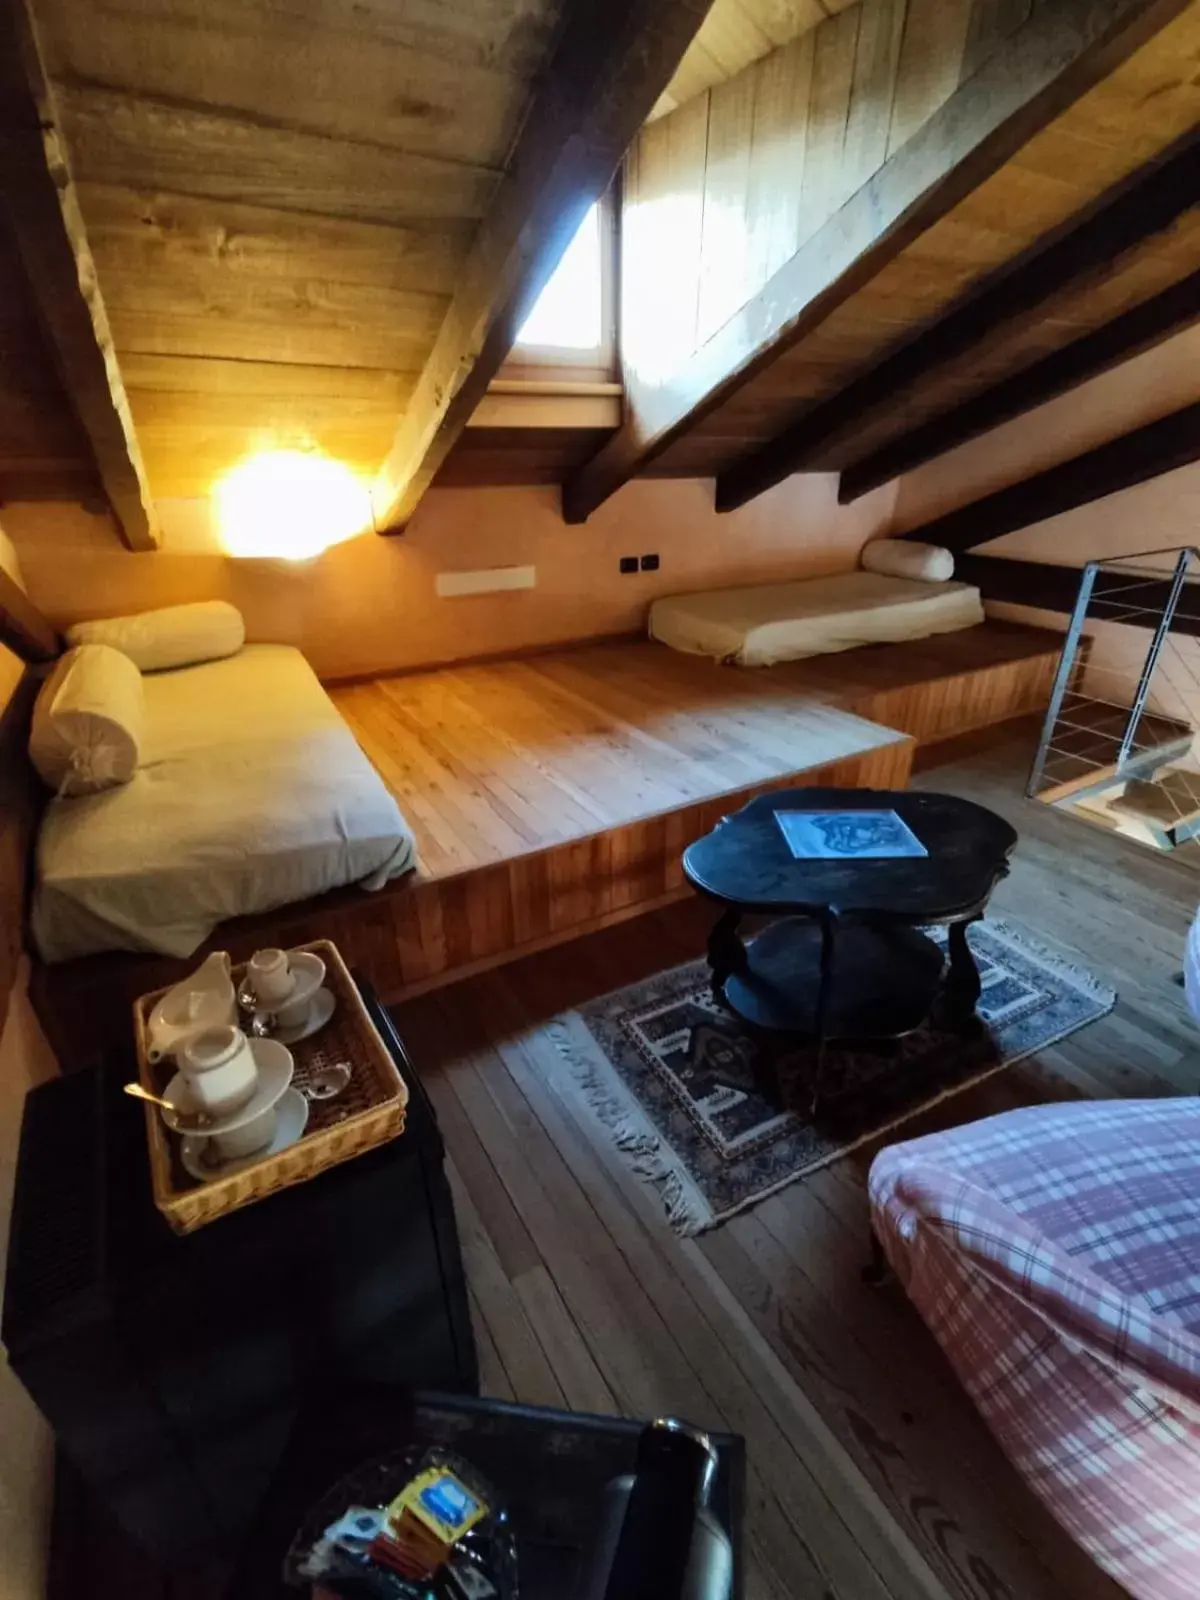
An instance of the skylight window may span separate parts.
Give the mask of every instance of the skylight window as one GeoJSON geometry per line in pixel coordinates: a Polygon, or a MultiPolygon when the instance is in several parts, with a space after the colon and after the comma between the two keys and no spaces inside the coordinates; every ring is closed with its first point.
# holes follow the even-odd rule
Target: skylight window
{"type": "Polygon", "coordinates": [[[599,202],[589,209],[575,236],[520,331],[517,346],[578,356],[599,351],[605,343],[605,294],[603,260],[603,235],[599,202]]]}

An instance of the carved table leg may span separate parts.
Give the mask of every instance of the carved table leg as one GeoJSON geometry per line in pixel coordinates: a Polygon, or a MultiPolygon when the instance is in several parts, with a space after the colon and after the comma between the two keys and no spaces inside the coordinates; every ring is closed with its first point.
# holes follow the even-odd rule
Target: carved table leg
{"type": "Polygon", "coordinates": [[[968,1035],[978,1032],[982,1026],[976,1010],[982,987],[979,973],[967,939],[968,921],[951,923],[948,931],[949,965],[944,985],[940,1009],[941,1019],[952,1030],[968,1035]]]}
{"type": "Polygon", "coordinates": [[[738,933],[743,914],[736,909],[729,909],[722,914],[710,933],[707,945],[707,955],[711,973],[712,996],[715,1002],[723,1007],[726,1003],[725,985],[730,976],[746,970],[746,952],[738,933]]]}

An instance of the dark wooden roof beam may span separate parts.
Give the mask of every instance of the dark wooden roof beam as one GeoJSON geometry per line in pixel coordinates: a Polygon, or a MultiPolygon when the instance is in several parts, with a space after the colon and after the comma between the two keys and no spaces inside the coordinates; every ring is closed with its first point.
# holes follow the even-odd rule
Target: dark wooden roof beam
{"type": "Polygon", "coordinates": [[[944,546],[958,553],[1200,460],[1200,403],[1194,403],[1111,441],[904,532],[901,537],[944,546]]]}
{"type": "Polygon", "coordinates": [[[844,504],[948,451],[1060,395],[1200,321],[1200,274],[1199,270],[1159,294],[984,391],[895,438],[842,471],[838,496],[844,504]]]}
{"type": "Polygon", "coordinates": [[[43,65],[34,24],[25,0],[0,0],[0,199],[63,384],[91,448],[103,487],[127,546],[136,550],[152,550],[159,542],[157,522],[101,292],[74,189],[52,90],[43,65]]]}
{"type": "MultiPolygon", "coordinates": [[[[1011,603],[1068,614],[1074,609],[1082,574],[1082,568],[971,553],[959,559],[956,576],[977,586],[985,600],[1011,603]]],[[[1140,582],[1127,571],[1104,567],[1096,574],[1089,614],[1101,620],[1118,621],[1134,627],[1154,628],[1173,587],[1169,573],[1160,580],[1149,577],[1140,582]],[[1131,592],[1131,583],[1137,581],[1137,589],[1131,592]],[[1136,593],[1136,606],[1130,603],[1136,593]]],[[[1173,617],[1173,632],[1200,637],[1200,594],[1192,592],[1200,587],[1188,584],[1173,617]]]]}
{"type": "Polygon", "coordinates": [[[510,162],[483,221],[438,336],[375,485],[376,524],[383,533],[401,531],[510,350],[521,325],[557,265],[589,206],[608,188],[627,149],[675,71],[708,10],[710,0],[577,0],[565,9],[565,26],[527,113],[510,162]]]}
{"type": "MultiPolygon", "coordinates": [[[[1006,327],[1020,325],[1063,290],[1083,285],[1110,269],[1115,260],[1171,226],[1200,200],[1200,129],[1194,131],[1100,199],[1082,219],[1075,219],[970,289],[951,310],[828,399],[811,407],[775,438],[736,462],[717,479],[717,510],[733,510],[793,473],[829,464],[818,459],[830,444],[903,404],[904,395],[931,374],[965,357],[1006,327]]],[[[1041,402],[1034,387],[1026,410],[1041,402]]]]}
{"type": "Polygon", "coordinates": [[[581,522],[624,484],[834,312],[968,194],[1005,164],[1025,143],[1182,11],[1185,0],[1059,0],[1040,7],[883,165],[797,253],[664,384],[628,388],[625,423],[598,455],[566,484],[562,501],[567,522],[581,522]]]}

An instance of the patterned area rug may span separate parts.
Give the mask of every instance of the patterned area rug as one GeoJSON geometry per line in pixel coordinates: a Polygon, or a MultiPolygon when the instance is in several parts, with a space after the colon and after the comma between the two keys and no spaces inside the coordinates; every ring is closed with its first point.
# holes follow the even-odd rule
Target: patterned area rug
{"type": "MultiPolygon", "coordinates": [[[[697,961],[608,995],[559,1020],[554,1032],[581,1094],[609,1130],[635,1171],[660,1188],[670,1222],[683,1235],[702,1231],[1022,1058],[1067,1036],[1112,1009],[1116,994],[1012,924],[996,920],[973,925],[967,934],[984,984],[978,1012],[987,1027],[969,1041],[929,1025],[892,1046],[829,1049],[826,1061],[826,1091],[815,1123],[794,1107],[807,1107],[811,1051],[805,1046],[776,1057],[787,1110],[769,1104],[754,1089],[754,1039],[739,1021],[711,999],[706,962],[697,961]]],[[[945,946],[943,930],[929,930],[945,946]]]]}

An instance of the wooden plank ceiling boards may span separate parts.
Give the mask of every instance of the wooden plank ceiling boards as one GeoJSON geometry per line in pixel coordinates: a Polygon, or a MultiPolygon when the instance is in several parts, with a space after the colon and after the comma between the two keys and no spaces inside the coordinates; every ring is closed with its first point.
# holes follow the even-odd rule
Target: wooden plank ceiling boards
{"type": "MultiPolygon", "coordinates": [[[[34,25],[23,0],[0,0],[0,172],[0,217],[6,224],[0,246],[17,259],[24,284],[17,284],[13,310],[18,324],[27,320],[26,305],[35,304],[45,340],[125,540],[132,549],[153,549],[159,541],[156,520],[105,309],[77,200],[67,155],[58,132],[53,92],[45,76],[34,25]]],[[[60,448],[73,452],[67,436],[72,433],[59,412],[60,448]]],[[[38,390],[38,379],[20,395],[21,379],[9,388],[28,401],[38,390]]]]}
{"type": "MultiPolygon", "coordinates": [[[[1144,291],[1152,258],[1136,252],[1148,243],[1158,252],[1163,235],[1200,202],[1200,130],[1193,131],[1067,226],[974,285],[944,315],[821,404],[811,408],[765,446],[734,463],[717,481],[717,509],[732,510],[796,471],[840,465],[848,450],[856,456],[877,437],[895,433],[897,401],[904,396],[904,420],[909,426],[945,402],[948,392],[980,384],[999,363],[1002,370],[1014,363],[1014,345],[1025,358],[1043,340],[1052,350],[1061,342],[1065,303],[1073,305],[1078,318],[1093,318],[1102,326],[1112,310],[1114,290],[1129,295],[1144,291]],[[1123,265],[1101,285],[1119,259],[1123,265]]],[[[1200,268],[1200,216],[1193,215],[1183,241],[1176,237],[1166,252],[1168,274],[1178,271],[1181,252],[1190,244],[1200,268]]]]}
{"type": "Polygon", "coordinates": [[[448,0],[436,5],[403,0],[36,0],[44,47],[115,344],[155,496],[202,495],[237,460],[262,448],[319,448],[371,478],[387,463],[377,494],[380,521],[403,520],[486,384],[484,369],[552,268],[586,205],[603,189],[703,19],[707,0],[448,0]]]}
{"type": "MultiPolygon", "coordinates": [[[[718,474],[764,446],[812,407],[829,399],[947,311],[970,287],[1081,213],[1200,122],[1200,87],[1186,63],[1200,64],[1200,5],[1139,0],[1068,0],[1036,7],[978,7],[968,0],[866,0],[718,88],[649,126],[633,154],[627,234],[636,246],[639,211],[672,213],[680,257],[697,259],[694,278],[678,284],[672,359],[654,365],[654,318],[625,305],[628,406],[624,427],[564,489],[565,515],[577,521],[639,470],[679,476],[718,474]],[[742,262],[729,266],[730,238],[745,244],[742,262]]],[[[1044,317],[1020,326],[1014,351],[1003,360],[987,351],[989,379],[1096,327],[1093,292],[1103,321],[1169,287],[1200,264],[1163,234],[1111,291],[1091,281],[1071,304],[1048,301],[1044,317]]],[[[905,393],[880,423],[902,429],[910,414],[905,393]]],[[[971,362],[958,380],[969,387],[971,362]]]]}
{"type": "Polygon", "coordinates": [[[754,62],[817,26],[820,22],[854,4],[858,0],[714,0],[708,14],[653,111],[652,117],[664,115],[691,99],[732,78],[754,62]]]}

